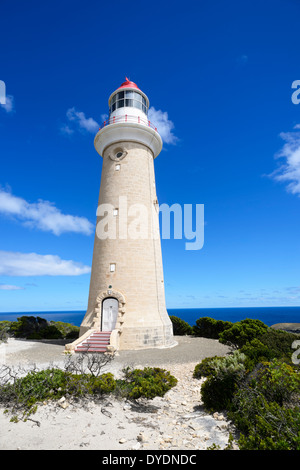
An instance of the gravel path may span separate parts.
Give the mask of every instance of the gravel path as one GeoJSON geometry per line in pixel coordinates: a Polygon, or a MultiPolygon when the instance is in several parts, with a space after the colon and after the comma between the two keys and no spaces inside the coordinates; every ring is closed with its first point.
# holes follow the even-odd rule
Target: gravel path
{"type": "MultiPolygon", "coordinates": [[[[120,351],[109,366],[110,368],[121,369],[126,366],[138,367],[167,365],[176,364],[182,364],[199,362],[206,357],[217,355],[223,356],[229,352],[230,348],[220,343],[216,340],[199,337],[181,336],[176,336],[175,340],[178,344],[172,348],[162,349],[153,349],[130,351],[120,351]]],[[[52,340],[40,341],[19,340],[10,338],[7,343],[0,344],[0,363],[3,363],[14,366],[23,366],[35,364],[40,368],[46,367],[50,364],[57,365],[63,365],[65,361],[64,342],[52,340]]]]}

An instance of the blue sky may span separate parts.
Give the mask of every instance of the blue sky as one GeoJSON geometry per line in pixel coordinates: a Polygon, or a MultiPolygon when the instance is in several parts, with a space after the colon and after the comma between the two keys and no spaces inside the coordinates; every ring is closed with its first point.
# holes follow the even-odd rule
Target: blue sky
{"type": "Polygon", "coordinates": [[[154,163],[159,204],[204,204],[205,218],[204,247],[197,251],[185,251],[185,240],[162,240],[167,308],[227,307],[300,305],[300,223],[300,104],[292,102],[292,83],[300,79],[300,2],[296,0],[167,2],[112,2],[65,0],[46,2],[1,0],[0,57],[0,79],[6,83],[7,101],[0,108],[0,311],[84,310],[87,305],[97,205],[102,163],[93,146],[94,135],[108,110],[108,97],[128,76],[149,96],[152,120],[156,120],[164,141],[163,150],[154,163]]]}

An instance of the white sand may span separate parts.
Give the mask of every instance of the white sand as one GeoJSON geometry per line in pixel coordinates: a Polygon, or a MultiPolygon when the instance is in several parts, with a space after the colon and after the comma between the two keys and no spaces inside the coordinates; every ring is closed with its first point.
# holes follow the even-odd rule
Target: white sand
{"type": "MultiPolygon", "coordinates": [[[[197,361],[178,363],[170,361],[170,354],[177,354],[166,352],[167,364],[161,363],[157,365],[168,370],[178,379],[178,384],[163,397],[150,400],[139,399],[137,405],[125,400],[112,399],[108,396],[100,403],[88,402],[86,408],[66,400],[54,403],[41,404],[35,414],[29,417],[33,420],[10,422],[10,416],[0,409],[0,450],[73,450],[77,449],[110,450],[189,450],[206,449],[214,443],[222,448],[227,445],[230,427],[224,416],[220,414],[211,415],[205,412],[201,406],[200,393],[201,381],[192,378],[194,367],[202,358],[197,361]]],[[[0,344],[0,362],[7,364],[29,366],[29,358],[35,353],[39,369],[50,364],[45,361],[43,351],[51,349],[56,351],[54,365],[62,365],[64,361],[63,346],[30,341],[10,340],[7,344],[0,344]]],[[[116,363],[112,362],[109,369],[117,376],[124,365],[121,360],[116,359],[116,363]]],[[[206,339],[204,346],[212,345],[209,355],[220,354],[219,345],[213,340],[209,344],[206,339]]],[[[195,342],[184,339],[181,340],[185,349],[201,343],[199,338],[195,342]]],[[[142,354],[137,355],[142,361],[142,354]]],[[[130,356],[125,356],[126,362],[130,356]]],[[[226,355],[226,348],[222,351],[226,355]]]]}

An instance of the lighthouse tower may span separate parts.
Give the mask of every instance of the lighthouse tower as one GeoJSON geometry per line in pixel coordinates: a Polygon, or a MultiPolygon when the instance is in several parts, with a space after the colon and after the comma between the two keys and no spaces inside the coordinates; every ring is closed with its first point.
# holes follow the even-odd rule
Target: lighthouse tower
{"type": "Polygon", "coordinates": [[[87,349],[97,350],[96,344],[107,343],[109,350],[128,350],[175,346],[172,325],[166,309],[163,272],[154,166],[154,160],[159,154],[162,148],[162,141],[157,129],[150,122],[147,116],[149,100],[136,84],[126,78],[125,82],[109,96],[109,117],[99,130],[94,140],[95,148],[103,160],[91,275],[88,307],[80,329],[80,338],[73,345],[75,351],[87,349]]]}

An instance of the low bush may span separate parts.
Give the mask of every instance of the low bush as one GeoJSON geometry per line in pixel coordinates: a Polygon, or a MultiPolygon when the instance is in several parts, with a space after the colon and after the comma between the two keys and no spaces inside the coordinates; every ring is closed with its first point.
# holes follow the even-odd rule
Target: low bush
{"type": "Polygon", "coordinates": [[[202,317],[196,320],[196,325],[193,326],[193,332],[194,336],[198,336],[208,338],[215,339],[219,339],[219,335],[227,329],[234,325],[230,322],[220,320],[216,320],[212,318],[208,317],[202,317]]]}
{"type": "Polygon", "coordinates": [[[100,373],[103,366],[107,364],[111,359],[99,354],[93,360],[88,354],[77,355],[75,360],[68,359],[64,370],[53,368],[42,370],[33,369],[25,375],[20,377],[20,372],[16,372],[7,366],[3,366],[0,371],[0,405],[10,411],[13,416],[13,420],[26,419],[35,412],[39,403],[48,400],[58,400],[63,397],[79,400],[88,399],[101,399],[103,395],[112,394],[130,399],[136,399],[142,397],[150,399],[156,396],[162,396],[177,383],[177,379],[164,369],[148,367],[142,370],[125,368],[123,380],[116,380],[112,373],[100,373]]]}
{"type": "Polygon", "coordinates": [[[218,332],[215,321],[205,318],[197,321],[198,334],[208,337],[218,336],[220,342],[236,349],[234,353],[223,358],[217,357],[207,358],[195,367],[193,377],[198,378],[205,377],[206,379],[201,386],[201,397],[205,408],[211,411],[226,411],[233,424],[240,434],[237,443],[241,450],[300,450],[300,410],[299,406],[300,392],[300,371],[298,366],[292,362],[293,344],[300,336],[296,334],[270,328],[262,322],[258,320],[247,319],[234,323],[218,332]]]}
{"type": "Polygon", "coordinates": [[[242,347],[256,338],[261,336],[268,331],[269,327],[259,320],[251,319],[245,319],[238,322],[233,323],[230,327],[221,332],[219,336],[219,341],[224,344],[231,346],[237,349],[242,347]]]}
{"type": "MultiPolygon", "coordinates": [[[[248,423],[249,429],[246,434],[241,434],[238,442],[240,450],[300,450],[300,410],[285,409],[273,402],[270,403],[261,397],[261,403],[256,402],[256,413],[248,423]]],[[[249,401],[246,406],[249,407],[249,401]]]]}
{"type": "Polygon", "coordinates": [[[245,364],[246,356],[238,351],[235,351],[234,353],[224,357],[218,358],[220,357],[213,358],[210,362],[211,373],[207,377],[206,381],[201,385],[201,394],[203,403],[206,409],[213,411],[219,411],[230,408],[230,405],[235,392],[246,373],[245,364]]]}
{"type": "Polygon", "coordinates": [[[251,371],[255,366],[255,365],[261,362],[268,362],[274,359],[280,359],[288,364],[292,365],[292,344],[300,335],[295,335],[295,334],[270,328],[261,335],[250,341],[245,345],[241,347],[240,351],[244,353],[247,357],[247,366],[251,371]]]}
{"type": "Polygon", "coordinates": [[[269,363],[261,364],[248,376],[246,381],[242,383],[233,398],[230,408],[229,417],[242,434],[238,442],[240,449],[271,450],[300,450],[300,411],[299,407],[300,387],[300,376],[290,366],[274,359],[269,363]]]}
{"type": "Polygon", "coordinates": [[[170,316],[170,318],[172,322],[173,327],[173,331],[174,335],[192,335],[193,333],[193,327],[183,320],[175,316],[170,316]]]}
{"type": "Polygon", "coordinates": [[[203,359],[200,363],[196,365],[194,369],[193,376],[194,378],[199,379],[210,376],[210,375],[214,375],[215,370],[214,363],[214,359],[221,358],[218,356],[214,356],[212,357],[208,357],[203,359]]]}
{"type": "Polygon", "coordinates": [[[143,369],[136,369],[130,370],[129,368],[124,370],[125,379],[120,385],[123,390],[126,390],[126,395],[130,398],[136,399],[142,397],[148,398],[150,399],[156,396],[164,396],[165,393],[177,384],[177,379],[164,369],[147,367],[143,369]]]}
{"type": "Polygon", "coordinates": [[[300,397],[300,375],[289,365],[277,359],[273,359],[272,361],[259,364],[247,377],[247,383],[258,392],[263,394],[266,399],[270,402],[275,402],[281,406],[289,406],[293,403],[296,396],[300,397]]]}
{"type": "Polygon", "coordinates": [[[0,321],[0,342],[6,342],[9,336],[9,332],[11,323],[12,322],[8,321],[3,320],[5,321],[0,321]]]}
{"type": "Polygon", "coordinates": [[[1,405],[9,407],[13,410],[13,412],[23,411],[25,415],[29,415],[33,410],[33,406],[38,402],[48,399],[58,399],[64,394],[67,381],[66,373],[59,369],[48,369],[40,371],[34,370],[30,371],[26,376],[20,378],[15,375],[12,375],[10,370],[7,368],[1,371],[2,383],[0,387],[0,401],[1,405]]]}
{"type": "Polygon", "coordinates": [[[79,335],[79,327],[67,323],[61,322],[48,321],[38,316],[23,316],[12,322],[4,321],[0,322],[0,339],[1,337],[1,332],[5,332],[6,337],[10,335],[17,338],[22,338],[31,340],[48,339],[76,339],[79,335]]]}
{"type": "Polygon", "coordinates": [[[110,394],[115,390],[116,386],[116,381],[112,373],[105,373],[98,376],[94,376],[90,374],[68,374],[67,379],[68,383],[65,389],[65,393],[74,397],[84,397],[90,395],[97,396],[99,397],[105,394],[110,394]]]}

